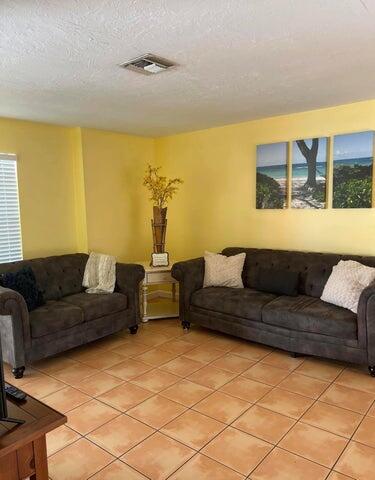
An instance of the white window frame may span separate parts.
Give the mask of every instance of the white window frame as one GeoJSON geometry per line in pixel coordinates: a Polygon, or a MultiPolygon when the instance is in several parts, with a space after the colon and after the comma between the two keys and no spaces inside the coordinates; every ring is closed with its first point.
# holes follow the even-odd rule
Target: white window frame
{"type": "Polygon", "coordinates": [[[8,153],[0,153],[0,163],[4,161],[11,165],[13,165],[7,162],[14,162],[14,172],[10,168],[10,174],[14,173],[13,183],[9,188],[8,194],[13,195],[16,193],[16,198],[11,199],[7,202],[6,197],[7,193],[1,172],[2,168],[0,165],[0,263],[7,263],[22,260],[23,256],[22,234],[21,225],[19,195],[17,155],[8,153]],[[13,217],[10,221],[8,213],[5,210],[10,207],[13,209],[12,216],[13,217]]]}

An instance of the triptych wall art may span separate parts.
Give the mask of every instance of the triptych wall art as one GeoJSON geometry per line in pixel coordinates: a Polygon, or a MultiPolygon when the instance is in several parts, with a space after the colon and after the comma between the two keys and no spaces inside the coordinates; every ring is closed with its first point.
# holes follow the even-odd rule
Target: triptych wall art
{"type": "Polygon", "coordinates": [[[296,140],[292,142],[283,142],[257,146],[256,191],[256,209],[284,209],[289,205],[293,208],[302,209],[322,209],[327,207],[327,185],[329,180],[329,175],[333,175],[332,200],[332,208],[372,208],[374,137],[374,131],[337,135],[332,138],[325,137],[296,140]],[[332,168],[327,168],[330,162],[329,153],[329,145],[332,141],[332,168]],[[288,201],[288,188],[290,184],[290,201],[288,201]]]}

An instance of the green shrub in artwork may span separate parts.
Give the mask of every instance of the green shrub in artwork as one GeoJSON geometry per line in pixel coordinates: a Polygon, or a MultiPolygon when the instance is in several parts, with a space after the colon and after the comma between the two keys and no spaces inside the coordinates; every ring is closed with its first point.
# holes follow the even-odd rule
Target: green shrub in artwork
{"type": "Polygon", "coordinates": [[[351,179],[336,186],[333,204],[333,208],[370,208],[371,206],[372,183],[371,179],[368,178],[364,179],[351,179]]]}
{"type": "Polygon", "coordinates": [[[279,209],[283,208],[284,204],[284,200],[281,188],[277,181],[270,177],[264,174],[257,172],[256,206],[257,209],[279,209]]]}
{"type": "Polygon", "coordinates": [[[371,208],[372,200],[372,166],[354,165],[356,166],[341,166],[334,167],[333,198],[333,208],[371,208]]]}

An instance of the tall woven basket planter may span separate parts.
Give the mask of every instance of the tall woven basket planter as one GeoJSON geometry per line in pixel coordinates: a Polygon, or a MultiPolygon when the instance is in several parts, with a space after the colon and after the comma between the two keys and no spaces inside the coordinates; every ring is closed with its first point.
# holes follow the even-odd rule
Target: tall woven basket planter
{"type": "Polygon", "coordinates": [[[157,206],[153,206],[153,218],[151,221],[153,236],[153,249],[154,253],[161,253],[165,252],[165,243],[167,224],[167,218],[166,220],[167,212],[167,207],[161,208],[157,206]]]}

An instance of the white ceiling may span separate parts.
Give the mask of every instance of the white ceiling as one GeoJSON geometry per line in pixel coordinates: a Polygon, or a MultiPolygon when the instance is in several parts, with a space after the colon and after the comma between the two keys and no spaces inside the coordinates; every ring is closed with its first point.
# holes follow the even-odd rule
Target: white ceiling
{"type": "Polygon", "coordinates": [[[156,136],[357,101],[375,97],[375,0],[0,0],[0,116],[90,127],[156,136]],[[148,51],[179,63],[178,68],[153,76],[145,76],[121,69],[116,65],[148,51]]]}

